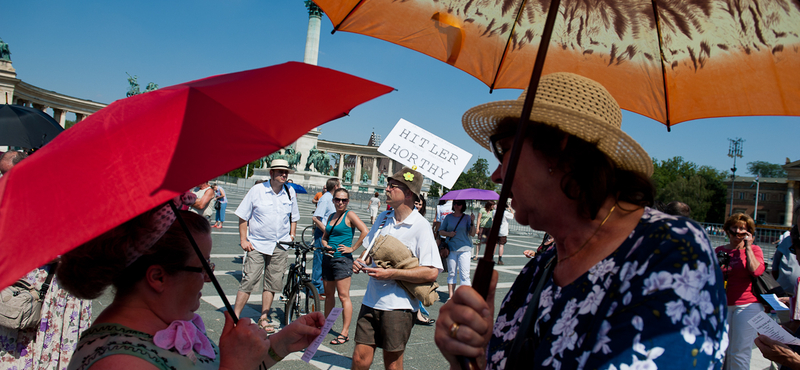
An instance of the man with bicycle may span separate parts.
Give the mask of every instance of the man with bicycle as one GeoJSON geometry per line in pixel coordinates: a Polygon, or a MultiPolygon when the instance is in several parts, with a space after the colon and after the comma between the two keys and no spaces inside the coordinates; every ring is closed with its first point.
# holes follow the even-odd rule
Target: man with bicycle
{"type": "Polygon", "coordinates": [[[278,244],[279,241],[290,242],[294,240],[296,233],[296,224],[300,217],[294,188],[285,185],[291,171],[286,159],[274,159],[270,167],[270,180],[256,185],[250,189],[235,212],[239,219],[240,246],[246,252],[242,270],[243,275],[235,301],[234,312],[239,316],[258,281],[263,277],[262,310],[258,325],[269,333],[275,332],[275,328],[270,325],[269,313],[275,292],[281,292],[284,272],[288,269],[288,253],[285,246],[278,244]]]}
{"type": "Polygon", "coordinates": [[[403,369],[403,354],[413,326],[415,313],[419,306],[419,300],[405,290],[397,281],[405,281],[415,283],[434,282],[443,268],[430,223],[414,208],[415,195],[419,196],[423,179],[423,174],[405,167],[388,179],[388,184],[385,190],[386,203],[394,209],[381,213],[362,244],[371,247],[378,236],[390,235],[399,240],[418,260],[420,266],[409,269],[379,268],[372,260],[368,267],[362,258],[358,258],[353,265],[353,272],[365,271],[370,277],[357,321],[352,369],[368,369],[373,361],[375,349],[379,347],[383,349],[385,368],[390,369],[403,369]]]}

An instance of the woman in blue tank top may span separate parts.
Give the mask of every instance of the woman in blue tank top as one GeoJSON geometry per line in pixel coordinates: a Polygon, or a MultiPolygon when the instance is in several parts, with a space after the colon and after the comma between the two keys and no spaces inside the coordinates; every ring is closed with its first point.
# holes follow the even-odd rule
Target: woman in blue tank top
{"type": "Polygon", "coordinates": [[[325,297],[325,318],[335,306],[334,288],[337,292],[343,308],[343,328],[339,336],[329,343],[333,345],[345,344],[349,339],[349,328],[352,317],[352,305],[349,293],[351,282],[353,259],[352,252],[358,249],[368,232],[367,227],[354,212],[350,212],[347,208],[349,201],[349,192],[342,187],[334,191],[333,200],[336,212],[328,218],[325,232],[321,240],[322,245],[325,251],[322,264],[322,276],[325,292],[329,292],[325,297]],[[359,229],[360,235],[357,241],[353,244],[355,229],[359,229]]]}

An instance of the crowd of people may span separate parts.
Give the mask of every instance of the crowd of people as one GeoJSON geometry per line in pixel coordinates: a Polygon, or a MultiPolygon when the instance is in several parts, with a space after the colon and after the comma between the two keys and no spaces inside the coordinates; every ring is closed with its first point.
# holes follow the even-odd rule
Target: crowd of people
{"type": "MultiPolygon", "coordinates": [[[[386,369],[400,369],[414,324],[435,325],[434,341],[452,369],[461,367],[459,356],[470,358],[475,368],[609,369],[652,368],[748,369],[754,343],[766,357],[792,369],[800,369],[800,351],[758,334],[747,321],[765,309],[754,293],[752,280],[767,270],[762,249],[754,244],[755,224],[750,216],[735,213],[721,226],[730,243],[713,249],[706,231],[690,218],[691,210],[680,202],[654,209],[653,162],[643,148],[621,129],[621,110],[612,96],[598,82],[566,72],[543,76],[531,117],[525,117],[520,158],[512,188],[513,198],[499,217],[495,202],[486,202],[477,217],[467,213],[465,200],[440,201],[432,225],[425,217],[427,205],[421,192],[424,175],[408,166],[388,177],[383,196],[388,210],[379,213],[382,197],[377,191],[369,202],[370,228],[349,207],[350,195],[337,178],[328,179],[324,191],[313,198],[314,254],[312,280],[324,299],[324,313],[312,312],[282,328],[269,318],[274,295],[282,290],[288,263],[287,243],[296,240],[299,211],[296,190],[286,185],[293,170],[284,158],[271,161],[269,179],[250,188],[236,210],[241,248],[245,254],[233,312],[239,318],[255,286],[262,286],[262,308],[258,321],[242,318],[236,324],[228,312],[218,346],[208,338],[202,318],[197,313],[202,286],[211,280],[212,228],[222,228],[228,200],[224,188],[207,182],[172,200],[178,211],[165,203],[71,250],[51,264],[22,278],[47,291],[41,325],[25,330],[0,329],[0,363],[18,368],[192,368],[224,369],[267,368],[313,343],[338,297],[343,309],[342,328],[329,345],[355,342],[352,358],[353,369],[369,369],[380,347],[386,369]],[[494,271],[485,300],[471,285],[470,266],[494,223],[500,223],[497,247],[500,266],[511,220],[546,232],[538,249],[525,252],[529,259],[498,307],[494,306],[498,275],[494,271]],[[352,274],[367,275],[367,287],[351,333],[353,306],[350,297],[352,274]],[[440,299],[436,282],[446,266],[448,295],[435,320],[424,309],[440,299]],[[91,323],[91,301],[113,285],[113,302],[91,323]],[[46,282],[52,273],[57,277],[48,290],[46,282]],[[182,229],[177,219],[182,217],[189,231],[182,229]]],[[[463,114],[465,131],[499,160],[491,180],[500,184],[509,174],[509,153],[519,129],[525,92],[518,99],[478,105],[463,114]]],[[[796,249],[800,245],[799,216],[788,238],[779,244],[771,273],[794,296],[800,271],[796,249]]],[[[0,157],[0,172],[4,174],[24,157],[6,153],[0,157]]],[[[786,329],[800,335],[797,325],[786,329]]]]}

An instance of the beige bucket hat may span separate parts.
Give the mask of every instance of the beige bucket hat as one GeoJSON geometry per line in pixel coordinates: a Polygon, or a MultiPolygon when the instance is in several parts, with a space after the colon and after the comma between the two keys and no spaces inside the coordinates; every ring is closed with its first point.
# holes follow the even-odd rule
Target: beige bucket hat
{"type": "MultiPolygon", "coordinates": [[[[621,130],[622,115],[619,105],[607,90],[600,84],[590,79],[572,73],[558,72],[541,77],[530,120],[552,126],[586,141],[597,145],[598,149],[609,157],[619,168],[640,173],[649,178],[653,173],[652,159],[637,142],[621,130]]],[[[489,137],[494,134],[500,121],[508,117],[520,117],[527,90],[516,100],[507,100],[488,103],[471,108],[462,116],[462,123],[465,130],[478,144],[491,151],[489,137]]]]}

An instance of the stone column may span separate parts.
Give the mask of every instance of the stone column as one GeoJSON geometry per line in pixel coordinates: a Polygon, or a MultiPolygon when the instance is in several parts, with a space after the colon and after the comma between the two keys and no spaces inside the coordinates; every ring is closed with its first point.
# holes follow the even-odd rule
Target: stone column
{"type": "Polygon", "coordinates": [[[79,122],[80,122],[88,116],[85,114],[79,113],[75,113],[76,117],[76,123],[79,122]]]}
{"type": "Polygon", "coordinates": [[[342,178],[343,180],[343,170],[344,166],[345,154],[343,153],[339,153],[339,160],[337,163],[337,177],[340,181],[340,183],[343,183],[342,178]]]}
{"type": "Polygon", "coordinates": [[[794,209],[794,205],[795,193],[794,189],[796,181],[792,180],[788,180],[787,185],[785,216],[784,226],[792,226],[794,217],[793,213],[794,209]]]}
{"type": "Polygon", "coordinates": [[[53,108],[53,115],[55,120],[59,123],[62,128],[65,128],[66,115],[66,111],[62,109],[53,108]]]}
{"type": "Polygon", "coordinates": [[[373,186],[377,185],[379,171],[378,170],[378,165],[379,157],[373,157],[373,159],[371,171],[372,176],[371,177],[371,182],[370,182],[373,186]]]}
{"type": "Polygon", "coordinates": [[[46,111],[47,107],[41,104],[36,103],[32,103],[33,108],[40,111],[44,112],[46,111]]]}
{"type": "Polygon", "coordinates": [[[306,44],[304,58],[304,62],[308,64],[317,65],[318,59],[319,41],[320,37],[322,10],[312,1],[306,0],[305,3],[309,13],[309,19],[306,44]]]}
{"type": "MultiPolygon", "coordinates": [[[[355,155],[355,163],[353,179],[353,183],[357,185],[360,185],[361,177],[361,158],[363,158],[359,155],[355,155]]],[[[356,190],[358,189],[353,189],[356,190]]]]}

